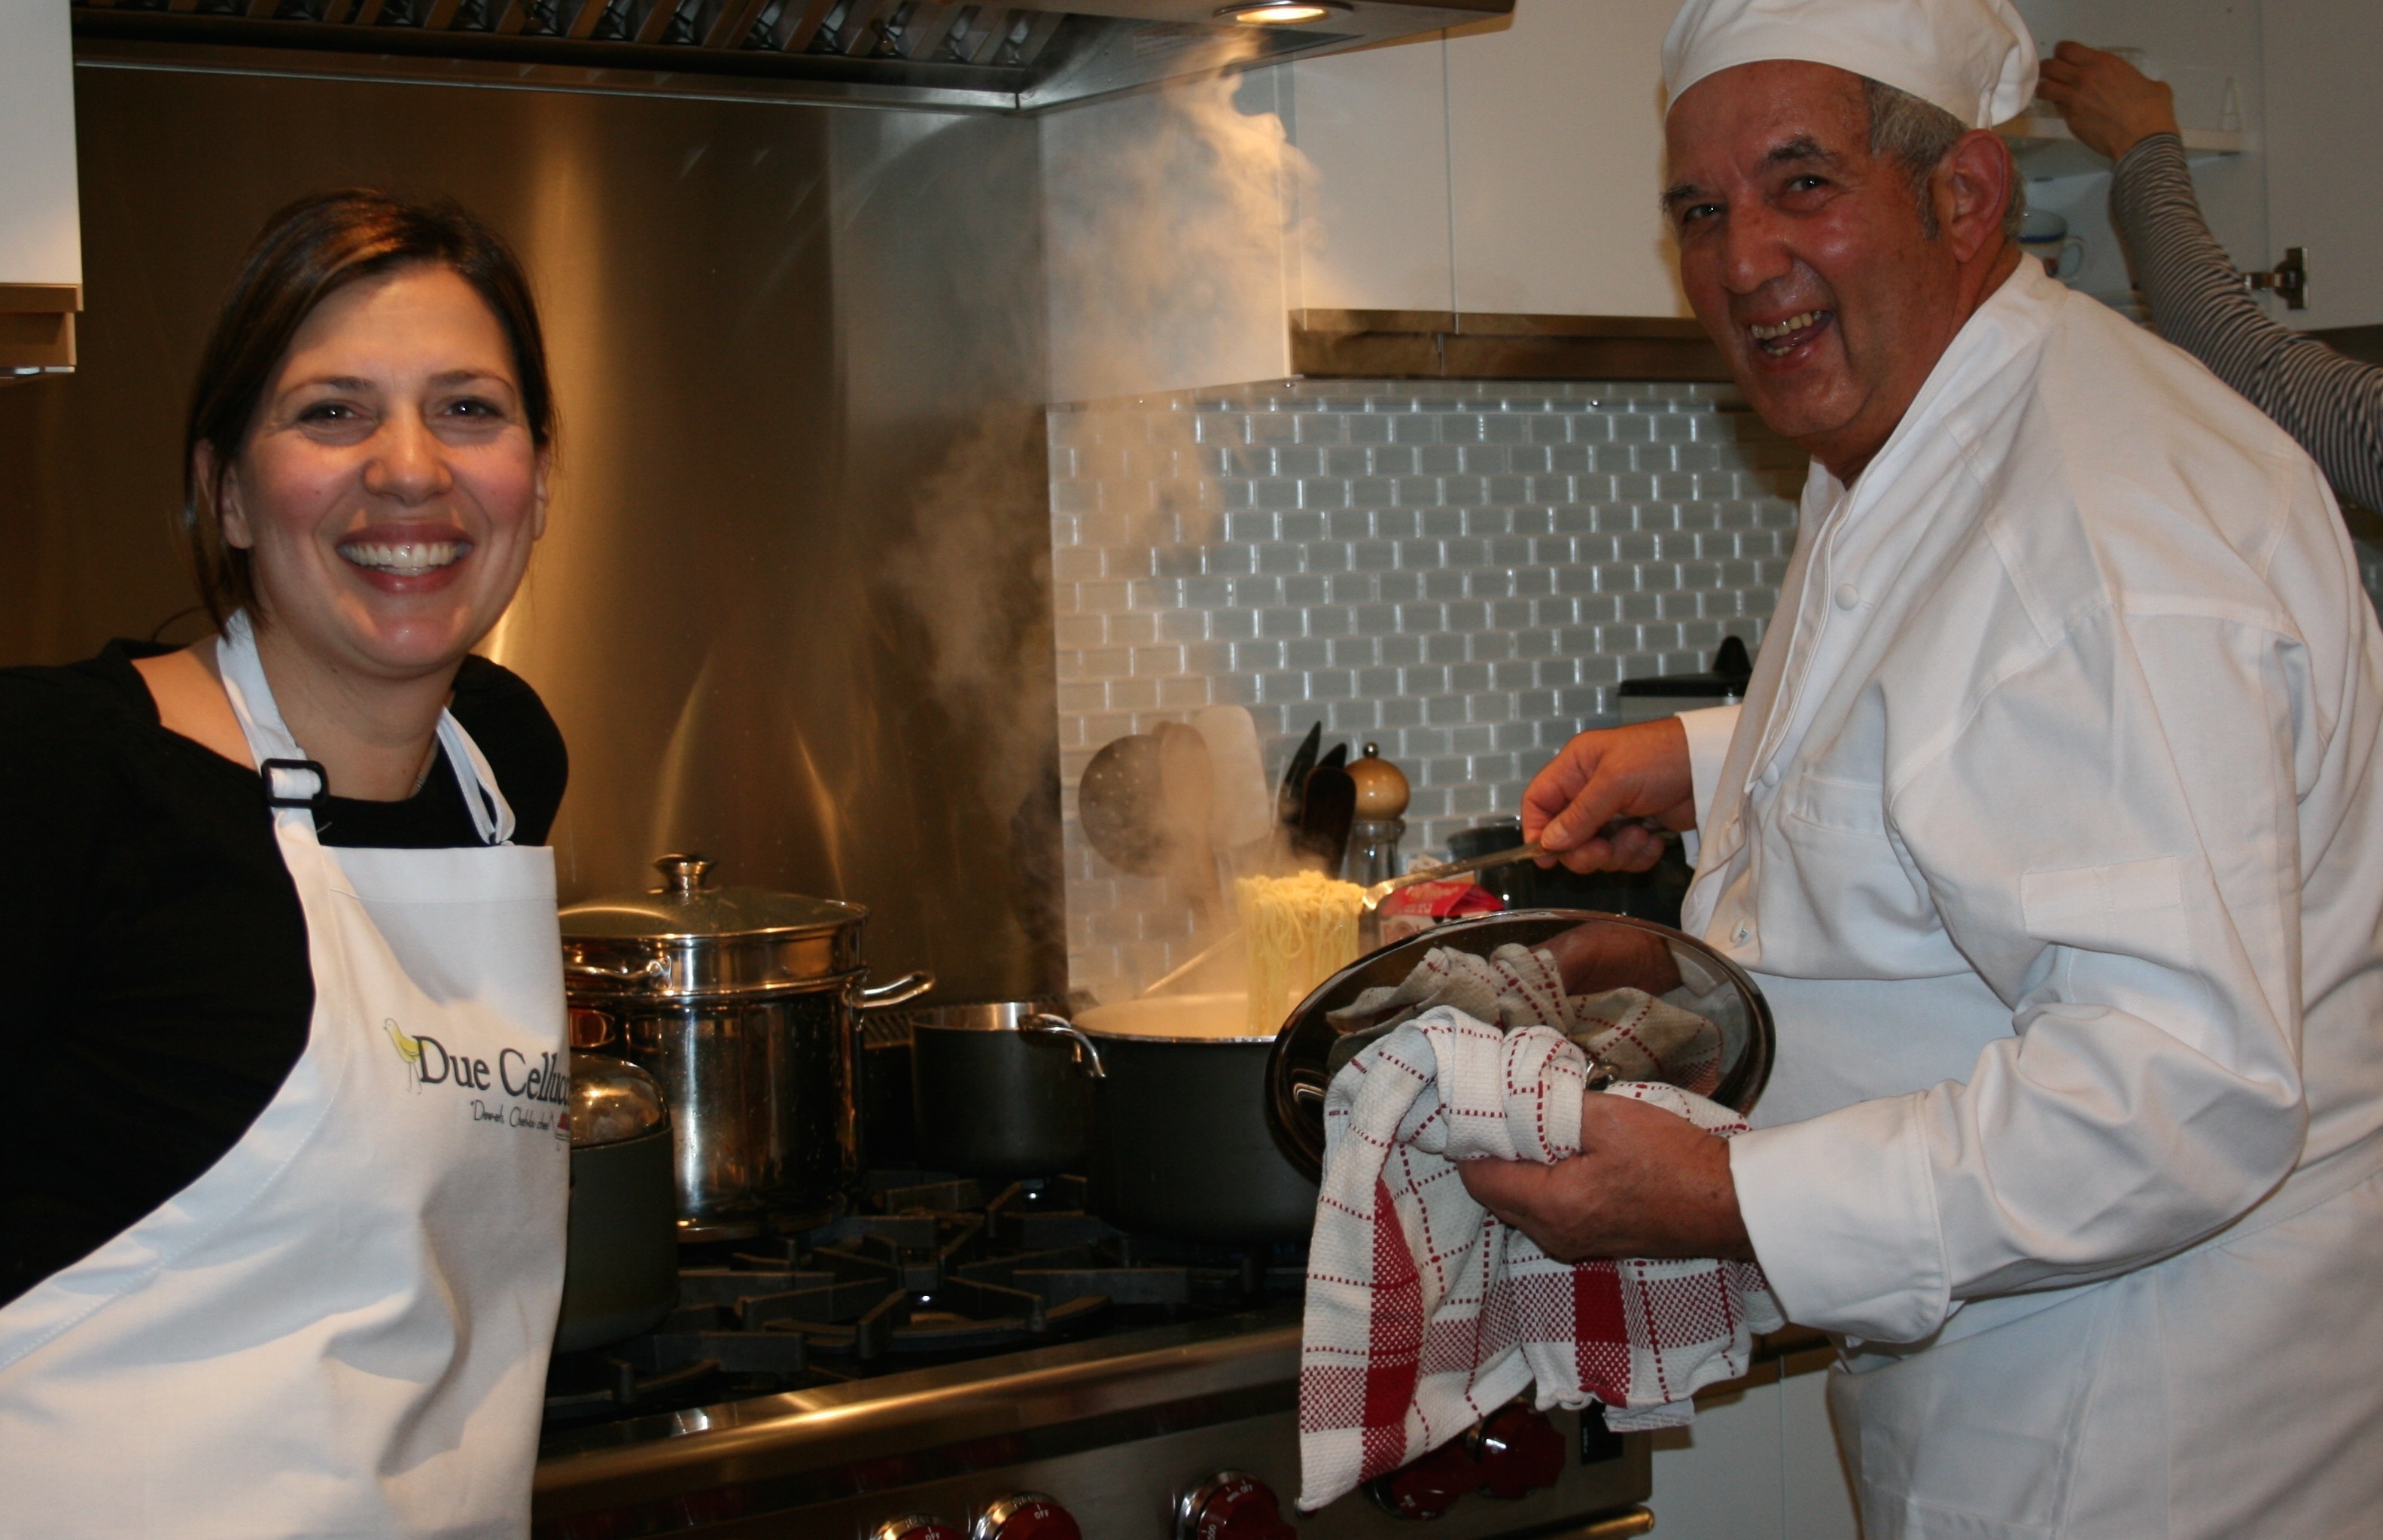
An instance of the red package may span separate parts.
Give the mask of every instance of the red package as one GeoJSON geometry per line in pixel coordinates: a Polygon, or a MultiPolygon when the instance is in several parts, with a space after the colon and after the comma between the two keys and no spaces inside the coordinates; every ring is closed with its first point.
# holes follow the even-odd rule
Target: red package
{"type": "Polygon", "coordinates": [[[1381,941],[1385,943],[1421,932],[1447,921],[1480,914],[1501,912],[1507,907],[1499,896],[1467,878],[1418,883],[1396,892],[1385,898],[1379,906],[1381,941]]]}

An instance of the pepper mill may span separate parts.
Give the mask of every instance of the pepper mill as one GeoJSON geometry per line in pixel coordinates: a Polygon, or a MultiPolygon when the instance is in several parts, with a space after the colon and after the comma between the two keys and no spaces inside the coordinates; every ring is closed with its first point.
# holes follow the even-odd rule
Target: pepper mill
{"type": "Polygon", "coordinates": [[[1401,871],[1397,847],[1405,829],[1401,817],[1410,801],[1409,782],[1394,764],[1380,758],[1377,745],[1364,744],[1361,757],[1348,765],[1348,773],[1356,787],[1355,810],[1343,872],[1344,880],[1363,885],[1390,879],[1401,871]]]}

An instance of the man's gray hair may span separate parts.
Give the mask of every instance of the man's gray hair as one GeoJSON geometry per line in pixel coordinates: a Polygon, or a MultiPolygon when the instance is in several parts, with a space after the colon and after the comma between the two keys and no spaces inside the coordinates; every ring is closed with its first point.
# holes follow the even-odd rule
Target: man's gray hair
{"type": "MultiPolygon", "coordinates": [[[[1924,234],[1932,240],[1941,232],[1930,191],[1932,174],[1968,129],[1961,120],[1943,108],[1893,86],[1864,77],[1862,82],[1870,117],[1869,147],[1874,157],[1890,157],[1901,163],[1917,195],[1924,234]]],[[[2015,173],[2001,223],[2006,240],[2017,240],[2026,209],[2024,179],[2015,173]]]]}

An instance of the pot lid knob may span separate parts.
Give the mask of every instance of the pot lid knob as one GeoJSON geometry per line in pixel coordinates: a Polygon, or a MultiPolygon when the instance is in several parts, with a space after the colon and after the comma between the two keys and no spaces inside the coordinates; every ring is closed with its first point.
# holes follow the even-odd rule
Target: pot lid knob
{"type": "Polygon", "coordinates": [[[651,863],[663,879],[663,892],[676,898],[690,898],[703,890],[707,874],[712,864],[709,858],[699,854],[666,854],[651,863]]]}

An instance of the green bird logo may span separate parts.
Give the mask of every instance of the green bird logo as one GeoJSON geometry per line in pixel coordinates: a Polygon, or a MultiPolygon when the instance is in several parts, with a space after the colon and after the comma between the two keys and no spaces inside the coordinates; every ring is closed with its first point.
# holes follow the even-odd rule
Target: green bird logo
{"type": "Polygon", "coordinates": [[[423,1050],[421,1041],[407,1035],[393,1018],[385,1018],[383,1026],[396,1050],[408,1066],[410,1074],[410,1089],[418,1090],[421,1083],[421,1064],[423,1050]]]}

